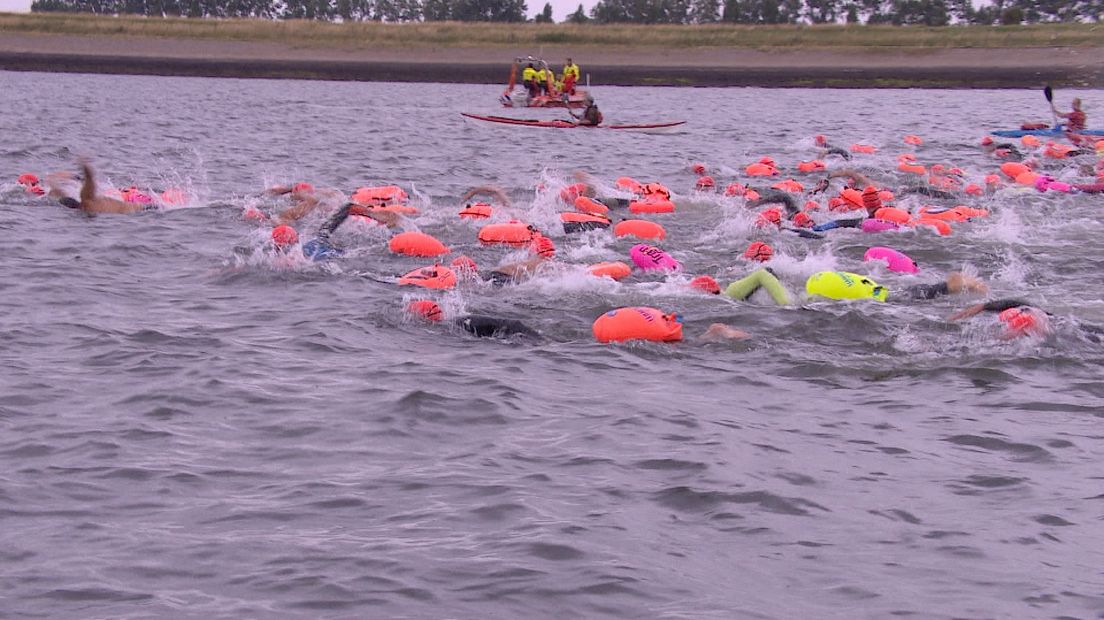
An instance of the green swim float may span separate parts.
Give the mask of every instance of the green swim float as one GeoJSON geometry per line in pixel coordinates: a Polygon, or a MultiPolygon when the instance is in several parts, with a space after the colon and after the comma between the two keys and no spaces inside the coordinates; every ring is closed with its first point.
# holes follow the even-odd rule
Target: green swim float
{"type": "Polygon", "coordinates": [[[745,300],[760,288],[764,288],[777,305],[788,305],[790,301],[785,289],[776,277],[770,272],[765,269],[759,269],[743,279],[730,283],[724,292],[726,296],[739,300],[745,300]]]}
{"type": "Polygon", "coordinates": [[[853,273],[826,271],[816,273],[809,277],[806,283],[806,292],[811,296],[819,296],[835,300],[846,299],[871,299],[881,302],[885,302],[888,294],[888,290],[865,276],[853,273]]]}

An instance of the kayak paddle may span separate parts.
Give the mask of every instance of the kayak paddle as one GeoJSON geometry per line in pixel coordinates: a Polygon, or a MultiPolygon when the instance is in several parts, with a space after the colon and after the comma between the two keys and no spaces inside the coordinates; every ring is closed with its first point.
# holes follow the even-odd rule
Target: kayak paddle
{"type": "Polygon", "coordinates": [[[1058,123],[1057,114],[1053,102],[1053,90],[1049,84],[1044,87],[1044,95],[1046,99],[1050,105],[1052,111],[1052,115],[1054,123],[1054,127],[1057,127],[1058,123]]]}

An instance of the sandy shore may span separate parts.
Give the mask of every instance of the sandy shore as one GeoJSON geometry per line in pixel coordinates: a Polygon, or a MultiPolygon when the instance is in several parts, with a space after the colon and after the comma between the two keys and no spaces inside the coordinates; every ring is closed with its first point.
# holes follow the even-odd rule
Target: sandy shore
{"type": "Polygon", "coordinates": [[[262,42],[211,41],[188,39],[92,37],[9,33],[0,33],[0,70],[260,78],[288,78],[366,81],[504,83],[512,57],[539,54],[559,65],[567,55],[573,56],[595,83],[610,85],[836,87],[1032,88],[1048,82],[1058,86],[1104,87],[1104,48],[960,49],[882,52],[805,49],[790,51],[765,51],[731,48],[670,49],[654,48],[624,49],[545,46],[541,49],[412,47],[408,48],[335,49],[262,42]]]}

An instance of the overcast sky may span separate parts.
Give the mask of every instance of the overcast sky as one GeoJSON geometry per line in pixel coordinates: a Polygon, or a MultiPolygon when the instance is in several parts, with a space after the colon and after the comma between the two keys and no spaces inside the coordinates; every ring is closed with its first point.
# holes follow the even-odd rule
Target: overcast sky
{"type": "MultiPolygon", "coordinates": [[[[534,16],[542,11],[546,1],[553,6],[553,17],[556,22],[562,22],[577,9],[581,0],[526,0],[530,17],[534,16]]],[[[31,0],[0,0],[0,12],[29,12],[31,0]]],[[[586,0],[581,2],[588,13],[596,0],[586,0]]]]}

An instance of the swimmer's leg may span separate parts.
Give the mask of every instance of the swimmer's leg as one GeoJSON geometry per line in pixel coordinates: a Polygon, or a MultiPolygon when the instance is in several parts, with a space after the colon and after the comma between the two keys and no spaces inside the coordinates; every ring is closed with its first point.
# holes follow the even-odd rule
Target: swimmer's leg
{"type": "Polygon", "coordinates": [[[746,277],[730,284],[724,291],[726,295],[738,300],[745,300],[761,287],[767,290],[774,302],[779,305],[788,305],[790,301],[785,289],[778,279],[771,273],[764,269],[760,269],[746,277]]]}

